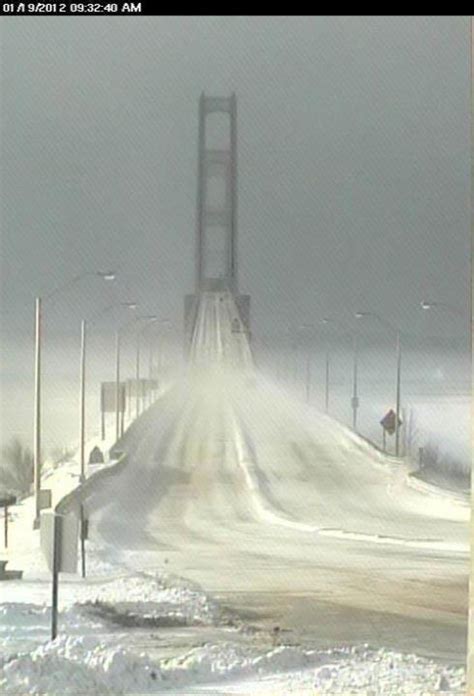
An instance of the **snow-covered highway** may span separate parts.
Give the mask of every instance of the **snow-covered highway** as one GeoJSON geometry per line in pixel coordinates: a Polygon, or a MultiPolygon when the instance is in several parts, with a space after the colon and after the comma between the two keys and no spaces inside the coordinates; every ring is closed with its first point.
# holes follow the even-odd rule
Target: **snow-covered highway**
{"type": "Polygon", "coordinates": [[[118,548],[124,563],[134,570],[167,570],[198,582],[224,603],[260,624],[281,626],[295,641],[323,647],[360,641],[459,660],[464,657],[468,593],[468,507],[457,501],[416,490],[408,484],[406,466],[380,454],[342,425],[290,398],[282,389],[263,380],[254,370],[248,339],[240,323],[236,329],[236,310],[231,295],[211,293],[202,296],[191,351],[189,373],[129,429],[119,447],[128,453],[128,462],[122,473],[96,490],[86,504],[91,522],[91,536],[98,542],[118,548]]]}

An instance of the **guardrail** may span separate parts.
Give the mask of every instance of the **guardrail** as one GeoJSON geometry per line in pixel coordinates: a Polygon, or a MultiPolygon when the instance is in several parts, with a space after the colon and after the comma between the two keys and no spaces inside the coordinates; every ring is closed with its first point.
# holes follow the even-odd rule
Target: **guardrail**
{"type": "Polygon", "coordinates": [[[128,455],[124,452],[117,461],[104,467],[93,473],[83,482],[60,500],[56,505],[54,509],[56,514],[66,514],[75,511],[74,506],[76,505],[80,506],[92,492],[92,488],[99,482],[122,471],[125,467],[128,455]]]}

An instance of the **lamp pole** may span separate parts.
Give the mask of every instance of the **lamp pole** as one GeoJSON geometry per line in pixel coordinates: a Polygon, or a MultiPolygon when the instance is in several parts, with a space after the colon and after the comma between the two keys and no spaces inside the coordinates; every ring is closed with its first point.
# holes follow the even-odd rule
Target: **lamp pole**
{"type": "Polygon", "coordinates": [[[43,302],[48,300],[68,289],[87,276],[99,277],[106,281],[114,281],[116,277],[115,271],[87,271],[77,275],[45,296],[44,299],[39,296],[35,298],[35,349],[34,372],[34,444],[33,448],[34,472],[35,514],[33,526],[37,530],[40,525],[40,516],[41,508],[40,504],[41,482],[41,459],[42,437],[42,360],[42,324],[43,314],[42,310],[43,302]]]}
{"type": "Polygon", "coordinates": [[[154,315],[146,315],[137,319],[146,320],[146,324],[136,332],[136,418],[138,418],[140,414],[143,398],[143,396],[140,381],[140,369],[141,347],[141,336],[149,325],[160,320],[154,315]]]}
{"type": "Polygon", "coordinates": [[[154,383],[154,342],[150,338],[148,346],[149,352],[148,373],[148,377],[150,385],[150,393],[147,403],[148,407],[153,402],[154,392],[155,390],[151,387],[154,383]],[[151,393],[153,390],[153,394],[151,393]]]}
{"type": "Polygon", "coordinates": [[[465,314],[458,308],[447,303],[435,301],[427,301],[425,300],[420,303],[422,309],[426,310],[435,309],[439,309],[447,311],[461,318],[465,319],[465,314]]]}
{"type": "MultiPolygon", "coordinates": [[[[79,450],[80,468],[80,479],[82,483],[85,479],[85,432],[86,408],[85,404],[86,382],[86,352],[87,320],[83,319],[81,322],[81,340],[80,363],[80,391],[79,422],[80,444],[79,450]]],[[[110,310],[120,306],[134,309],[138,306],[136,302],[118,302],[108,306],[93,317],[88,323],[92,323],[104,315],[110,310]]]]}
{"type": "Polygon", "coordinates": [[[386,326],[396,334],[396,400],[395,423],[395,455],[399,457],[399,426],[401,403],[401,370],[402,358],[401,335],[400,329],[393,326],[391,323],[384,319],[378,313],[367,311],[360,311],[355,313],[355,317],[358,319],[362,319],[368,317],[373,317],[386,326]]]}
{"type": "MultiPolygon", "coordinates": [[[[356,431],[357,425],[357,410],[359,405],[358,390],[358,338],[357,333],[340,321],[330,317],[324,317],[321,323],[328,324],[333,324],[337,325],[345,332],[352,335],[353,361],[352,387],[353,387],[351,400],[352,414],[352,420],[353,430],[356,431]]],[[[329,393],[329,360],[327,360],[327,390],[329,393]]],[[[328,397],[326,402],[328,408],[329,397],[328,397]]]]}
{"type": "Polygon", "coordinates": [[[115,338],[115,429],[116,441],[118,441],[120,437],[120,395],[120,347],[121,341],[120,328],[117,328],[115,338]]]}
{"type": "Polygon", "coordinates": [[[353,430],[357,432],[357,410],[359,406],[358,387],[358,337],[355,332],[353,335],[353,394],[351,404],[352,402],[353,418],[353,430]]]}
{"type": "MultiPolygon", "coordinates": [[[[156,345],[157,349],[157,359],[156,370],[154,375],[152,375],[150,370],[150,379],[156,376],[157,384],[157,390],[161,385],[161,378],[163,363],[163,328],[170,328],[171,324],[170,320],[167,317],[158,321],[157,323],[160,324],[160,330],[158,334],[156,345]]],[[[154,352],[153,347],[154,343],[153,340],[150,344],[150,367],[153,363],[152,354],[154,359],[154,352]]]]}
{"type": "Polygon", "coordinates": [[[39,528],[40,518],[40,500],[41,478],[41,349],[42,339],[41,332],[42,328],[41,323],[41,298],[37,297],[35,301],[35,364],[34,387],[34,480],[35,502],[35,515],[34,526],[39,528]]]}
{"type": "MultiPolygon", "coordinates": [[[[309,404],[310,401],[312,381],[311,363],[311,359],[310,350],[307,346],[306,355],[306,360],[305,383],[305,390],[306,402],[309,404]]],[[[307,324],[302,324],[297,330],[296,338],[298,339],[298,333],[301,331],[310,330],[314,330],[314,326],[307,324]]]]}
{"type": "Polygon", "coordinates": [[[395,435],[395,452],[396,456],[399,456],[399,452],[400,430],[399,426],[400,416],[401,384],[401,342],[400,331],[397,329],[396,342],[397,364],[396,391],[396,404],[395,435]]]}
{"type": "Polygon", "coordinates": [[[330,364],[329,347],[327,347],[326,352],[325,380],[325,413],[327,414],[329,410],[329,378],[330,364]]]}
{"type": "Polygon", "coordinates": [[[140,414],[140,361],[140,347],[141,331],[137,331],[136,340],[136,418],[138,418],[140,414]]]}
{"type": "Polygon", "coordinates": [[[86,320],[81,320],[81,340],[80,363],[80,411],[79,420],[80,442],[79,459],[80,457],[80,478],[81,484],[85,479],[85,400],[86,360],[86,320]]]}

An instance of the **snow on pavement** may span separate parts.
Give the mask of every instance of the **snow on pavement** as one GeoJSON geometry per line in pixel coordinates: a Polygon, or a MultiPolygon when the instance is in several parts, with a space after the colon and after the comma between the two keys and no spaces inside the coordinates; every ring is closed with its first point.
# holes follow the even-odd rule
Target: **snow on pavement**
{"type": "MultiPolygon", "coordinates": [[[[447,666],[412,655],[404,655],[392,651],[350,646],[323,650],[305,649],[297,645],[280,645],[270,649],[265,642],[237,640],[236,631],[227,633],[233,640],[200,642],[198,633],[195,647],[171,656],[143,650],[143,644],[133,642],[131,632],[117,629],[130,625],[139,626],[148,621],[157,628],[157,636],[167,635],[162,627],[218,625],[221,615],[219,605],[196,585],[161,572],[138,572],[125,565],[126,557],[102,539],[100,545],[88,541],[88,579],[82,580],[73,576],[62,575],[60,590],[60,636],[54,641],[48,641],[50,614],[50,576],[39,553],[39,534],[31,530],[33,507],[31,497],[13,510],[11,566],[26,569],[24,580],[7,583],[8,601],[0,605],[0,640],[3,656],[0,660],[0,692],[7,694],[79,695],[167,693],[180,694],[290,694],[354,694],[424,696],[437,693],[463,693],[465,675],[463,667],[447,666]]],[[[78,484],[78,464],[70,461],[45,476],[45,485],[52,488],[54,504],[78,484]]],[[[454,521],[467,512],[451,503],[446,516],[454,521]]],[[[255,488],[256,480],[250,476],[249,487],[255,488]]]]}
{"type": "Polygon", "coordinates": [[[307,694],[365,694],[373,696],[426,696],[437,693],[461,694],[465,685],[463,669],[454,667],[442,667],[422,658],[382,650],[374,651],[365,646],[326,651],[303,650],[289,646],[281,646],[259,654],[231,643],[198,647],[181,656],[168,659],[152,660],[145,653],[136,654],[121,646],[111,647],[92,637],[61,637],[54,641],[15,658],[4,665],[0,679],[0,686],[5,694],[87,695],[126,694],[134,695],[167,691],[176,694],[269,694],[282,696],[290,693],[307,694]]]}

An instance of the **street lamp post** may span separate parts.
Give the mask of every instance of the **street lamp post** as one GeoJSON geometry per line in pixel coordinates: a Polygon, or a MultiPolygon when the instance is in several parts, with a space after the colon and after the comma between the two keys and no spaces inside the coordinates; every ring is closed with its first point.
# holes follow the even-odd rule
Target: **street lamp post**
{"type": "MultiPolygon", "coordinates": [[[[337,325],[345,332],[352,334],[353,360],[353,388],[351,402],[352,411],[353,415],[352,420],[353,430],[356,431],[357,427],[357,410],[359,406],[358,387],[358,338],[357,333],[353,331],[343,323],[330,317],[324,317],[321,322],[327,325],[331,323],[337,325]]],[[[327,387],[326,410],[328,410],[329,396],[329,359],[327,356],[326,365],[326,373],[327,377],[326,382],[327,387]]]]}
{"type": "MultiPolygon", "coordinates": [[[[121,349],[121,335],[125,328],[142,320],[148,320],[149,323],[158,319],[154,315],[144,315],[133,319],[116,328],[115,344],[116,348],[115,353],[115,394],[116,428],[116,442],[120,437],[121,433],[120,418],[120,371],[121,349]]],[[[138,417],[138,401],[139,397],[138,382],[140,373],[139,356],[139,338],[137,335],[136,381],[136,414],[138,417]]]]}
{"type": "Polygon", "coordinates": [[[353,394],[351,402],[352,406],[353,414],[353,430],[357,432],[357,410],[359,406],[358,385],[358,337],[355,332],[353,335],[353,394]]]}
{"type": "Polygon", "coordinates": [[[402,358],[401,337],[400,329],[395,327],[389,322],[376,313],[374,312],[362,311],[364,312],[356,312],[355,317],[359,319],[367,317],[373,317],[386,326],[396,334],[396,398],[395,421],[395,455],[399,457],[399,426],[401,402],[401,362],[402,358]]]}
{"type": "Polygon", "coordinates": [[[80,404],[79,408],[80,414],[79,422],[80,442],[79,452],[80,466],[80,474],[81,482],[85,481],[85,418],[86,408],[85,403],[86,381],[86,346],[87,324],[95,321],[103,316],[109,311],[119,306],[134,310],[138,306],[136,302],[118,302],[108,306],[93,317],[87,322],[84,318],[81,322],[81,341],[80,364],[80,404]]]}
{"type": "Polygon", "coordinates": [[[135,414],[137,419],[140,414],[140,364],[140,353],[141,331],[137,331],[136,338],[136,412],[135,414]]]}
{"type": "Polygon", "coordinates": [[[35,297],[35,350],[34,373],[34,445],[33,449],[34,469],[35,518],[34,519],[34,528],[39,528],[41,507],[40,502],[41,480],[41,459],[42,433],[41,422],[42,372],[42,324],[43,314],[42,309],[43,301],[48,301],[53,297],[71,287],[84,278],[90,276],[99,277],[106,281],[114,281],[116,277],[115,271],[104,271],[90,272],[88,271],[77,275],[59,287],[54,290],[43,298],[39,297],[35,297]]]}
{"type": "MultiPolygon", "coordinates": [[[[306,358],[305,381],[305,391],[306,401],[309,405],[310,401],[312,382],[311,359],[310,351],[309,346],[306,351],[306,358]]],[[[297,331],[296,338],[298,338],[298,332],[306,330],[314,330],[314,326],[307,324],[302,324],[297,331]]],[[[327,379],[328,377],[328,371],[327,373],[327,379]]]]}
{"type": "MultiPolygon", "coordinates": [[[[148,377],[150,385],[154,384],[153,383],[154,377],[154,368],[153,370],[154,362],[154,343],[150,338],[148,346],[149,351],[148,370],[148,377]]],[[[150,394],[147,400],[147,406],[150,406],[153,400],[151,393],[151,385],[150,387],[150,394]]]]}
{"type": "Polygon", "coordinates": [[[80,442],[79,459],[80,457],[80,478],[81,484],[85,479],[85,388],[86,372],[85,368],[86,360],[86,320],[81,320],[81,340],[80,363],[80,415],[79,420],[80,442]]]}
{"type": "MultiPolygon", "coordinates": [[[[157,350],[157,363],[156,368],[157,388],[161,387],[161,379],[163,364],[163,333],[161,329],[158,335],[156,344],[157,350]]],[[[164,327],[170,328],[171,324],[170,320],[167,318],[159,320],[160,329],[164,327]]],[[[151,341],[150,346],[150,367],[152,368],[154,361],[154,352],[152,347],[153,343],[151,341]]],[[[150,371],[150,379],[154,378],[153,377],[152,371],[150,371]]]]}
{"type": "Polygon", "coordinates": [[[396,406],[395,429],[395,452],[396,456],[399,456],[400,425],[400,412],[401,406],[400,402],[401,398],[401,342],[400,331],[397,329],[396,340],[397,368],[396,387],[396,406]]]}
{"type": "Polygon", "coordinates": [[[120,347],[121,341],[120,328],[117,328],[115,338],[115,358],[116,356],[115,365],[115,427],[116,441],[119,440],[121,431],[120,424],[120,375],[120,347]]]}
{"type": "Polygon", "coordinates": [[[149,315],[147,316],[139,317],[138,319],[146,320],[146,325],[136,332],[136,418],[138,418],[140,414],[143,398],[142,390],[140,384],[140,368],[141,346],[141,336],[149,325],[158,321],[158,317],[154,315],[149,315]]]}
{"type": "Polygon", "coordinates": [[[435,301],[429,301],[423,300],[420,304],[423,310],[438,309],[444,310],[462,318],[465,319],[465,314],[459,309],[447,303],[435,301]]]}

